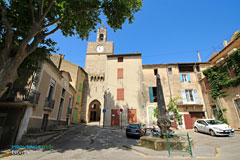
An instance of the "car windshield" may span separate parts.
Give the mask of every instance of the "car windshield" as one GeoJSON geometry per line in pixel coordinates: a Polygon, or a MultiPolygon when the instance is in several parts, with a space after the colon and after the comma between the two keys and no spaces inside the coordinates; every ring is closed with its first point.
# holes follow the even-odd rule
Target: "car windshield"
{"type": "Polygon", "coordinates": [[[140,128],[138,124],[132,124],[127,127],[130,129],[139,129],[140,128]]]}
{"type": "Polygon", "coordinates": [[[222,124],[224,123],[219,122],[221,121],[211,120],[206,120],[206,122],[210,125],[222,124]]]}

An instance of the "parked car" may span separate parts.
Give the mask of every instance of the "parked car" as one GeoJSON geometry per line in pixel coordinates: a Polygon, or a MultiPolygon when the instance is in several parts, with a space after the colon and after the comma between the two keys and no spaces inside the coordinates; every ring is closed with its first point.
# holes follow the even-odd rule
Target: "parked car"
{"type": "Polygon", "coordinates": [[[141,124],[137,123],[132,123],[128,125],[126,129],[126,136],[129,137],[133,137],[140,138],[142,136],[143,132],[143,130],[141,124]]]}
{"type": "Polygon", "coordinates": [[[201,132],[208,133],[212,136],[221,135],[229,135],[230,133],[234,133],[234,129],[230,126],[219,121],[212,119],[198,119],[200,120],[196,120],[196,122],[194,124],[194,131],[197,132],[201,132]]]}

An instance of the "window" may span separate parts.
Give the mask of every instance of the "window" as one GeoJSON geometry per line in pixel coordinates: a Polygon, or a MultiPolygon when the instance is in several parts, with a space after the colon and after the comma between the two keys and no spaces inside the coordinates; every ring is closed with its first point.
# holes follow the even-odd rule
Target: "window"
{"type": "Polygon", "coordinates": [[[179,74],[180,80],[182,82],[191,82],[190,74],[189,73],[187,74],[179,74]]]}
{"type": "Polygon", "coordinates": [[[200,68],[198,64],[196,67],[197,72],[200,72],[200,68]]]}
{"type": "Polygon", "coordinates": [[[183,104],[201,104],[201,102],[198,96],[197,89],[195,88],[193,89],[181,89],[182,99],[183,104]]]}
{"type": "Polygon", "coordinates": [[[172,74],[172,68],[170,66],[168,69],[168,74],[172,74]]]}
{"type": "Polygon", "coordinates": [[[185,90],[187,102],[193,102],[194,101],[193,94],[193,90],[185,90]]]}
{"type": "Polygon", "coordinates": [[[56,81],[52,79],[50,82],[50,85],[48,94],[47,99],[49,100],[53,98],[54,89],[55,87],[56,81]]]}
{"type": "Polygon", "coordinates": [[[63,87],[62,92],[62,97],[65,97],[65,93],[66,91],[63,87]]]}
{"type": "Polygon", "coordinates": [[[157,87],[149,87],[149,92],[150,102],[152,103],[153,102],[157,102],[157,87]]]}
{"type": "Polygon", "coordinates": [[[81,91],[82,91],[82,83],[80,81],[78,90],[81,91]]]}
{"type": "Polygon", "coordinates": [[[117,79],[123,79],[123,68],[119,68],[118,71],[117,75],[117,79]]]}
{"type": "Polygon", "coordinates": [[[80,95],[77,95],[77,100],[76,104],[79,104],[80,100],[80,95]]]}
{"type": "Polygon", "coordinates": [[[123,62],[123,57],[118,57],[118,62],[123,62]]]}
{"type": "Polygon", "coordinates": [[[103,41],[104,37],[104,35],[102,34],[100,34],[100,41],[103,41]]]}
{"type": "Polygon", "coordinates": [[[124,100],[124,89],[122,87],[121,89],[117,89],[117,100],[124,100]]]}
{"type": "Polygon", "coordinates": [[[72,96],[69,96],[68,108],[71,108],[71,104],[72,96]]]}

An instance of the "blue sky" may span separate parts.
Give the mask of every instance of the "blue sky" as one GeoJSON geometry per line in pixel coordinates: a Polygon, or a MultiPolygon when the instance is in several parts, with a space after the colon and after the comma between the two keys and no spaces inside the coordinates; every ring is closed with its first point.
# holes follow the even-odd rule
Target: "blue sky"
{"type": "MultiPolygon", "coordinates": [[[[198,62],[197,51],[199,51],[202,59],[202,61],[207,61],[211,54],[222,49],[222,44],[223,40],[229,40],[234,32],[240,29],[240,14],[239,10],[240,2],[239,0],[144,0],[142,10],[135,15],[135,21],[131,24],[125,23],[122,30],[117,30],[115,33],[107,24],[108,40],[114,42],[114,54],[130,53],[134,53],[138,52],[142,53],[143,64],[175,63],[180,62],[198,62]]],[[[57,54],[61,53],[66,55],[65,59],[81,66],[84,68],[87,45],[87,41],[83,41],[74,37],[65,38],[60,31],[51,36],[58,44],[59,50],[57,54]]],[[[88,41],[96,41],[96,33],[92,32],[88,41]]]]}

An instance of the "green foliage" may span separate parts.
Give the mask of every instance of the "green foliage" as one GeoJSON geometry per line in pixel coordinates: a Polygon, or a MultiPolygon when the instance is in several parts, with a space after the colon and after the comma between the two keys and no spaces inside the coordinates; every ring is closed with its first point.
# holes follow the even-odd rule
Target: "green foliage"
{"type": "Polygon", "coordinates": [[[167,106],[168,106],[168,111],[174,111],[176,120],[178,123],[178,121],[182,121],[182,116],[179,114],[176,102],[179,98],[180,100],[180,97],[174,97],[171,102],[171,99],[170,101],[167,106]]]}
{"type": "MultiPolygon", "coordinates": [[[[182,116],[179,114],[177,106],[176,101],[180,99],[180,97],[175,97],[171,100],[170,101],[167,106],[168,107],[168,111],[174,111],[175,115],[176,121],[182,121],[182,116]]],[[[157,106],[154,110],[154,117],[158,118],[158,108],[157,106]]]]}
{"type": "Polygon", "coordinates": [[[222,111],[221,110],[218,110],[217,113],[219,118],[219,122],[220,121],[226,124],[229,124],[227,118],[224,117],[222,112],[223,111],[224,112],[226,112],[228,110],[225,108],[224,107],[222,111]]]}
{"type": "Polygon", "coordinates": [[[234,53],[227,57],[224,64],[220,66],[216,66],[210,67],[204,71],[203,72],[203,73],[206,77],[208,82],[210,85],[211,90],[210,92],[213,99],[215,99],[218,97],[223,97],[227,96],[225,92],[222,91],[224,88],[235,87],[239,85],[240,83],[240,49],[234,52],[234,53]],[[234,72],[234,78],[231,78],[230,75],[230,68],[233,68],[234,72]]]}
{"type": "Polygon", "coordinates": [[[234,39],[238,38],[240,35],[240,31],[239,31],[234,35],[234,39]]]}

